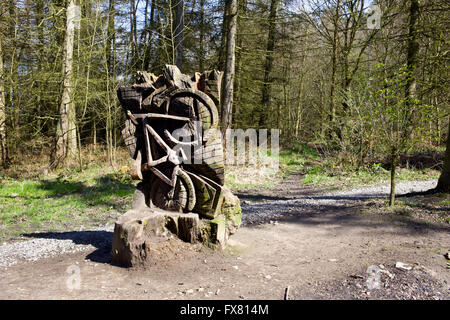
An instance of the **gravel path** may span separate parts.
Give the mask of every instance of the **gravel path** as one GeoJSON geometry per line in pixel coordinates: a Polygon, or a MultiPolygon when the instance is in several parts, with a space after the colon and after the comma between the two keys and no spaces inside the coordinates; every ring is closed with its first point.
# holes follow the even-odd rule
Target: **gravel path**
{"type": "MultiPolygon", "coordinates": [[[[70,253],[110,247],[114,225],[107,225],[93,230],[56,233],[37,233],[35,238],[30,240],[8,244],[0,245],[0,267],[6,268],[22,261],[35,261],[42,258],[47,258],[66,253],[70,253]]],[[[299,209],[312,207],[325,209],[326,207],[348,205],[349,202],[360,201],[371,198],[384,197],[389,194],[389,185],[382,186],[366,187],[343,192],[331,193],[321,195],[300,197],[287,200],[279,200],[253,204],[242,203],[243,217],[243,225],[248,225],[268,222],[283,216],[298,213],[299,209]]],[[[434,188],[437,184],[437,180],[429,181],[413,181],[397,184],[397,195],[413,192],[419,192],[434,188]]]]}
{"type": "MultiPolygon", "coordinates": [[[[313,207],[319,210],[323,210],[332,209],[333,207],[348,206],[349,202],[361,201],[373,198],[387,197],[390,192],[390,185],[383,185],[381,186],[374,186],[361,188],[357,188],[343,192],[330,193],[319,195],[299,197],[293,199],[268,201],[255,204],[242,204],[243,216],[243,225],[265,223],[283,216],[290,215],[298,212],[300,208],[309,208],[313,207]]],[[[396,189],[396,195],[400,195],[415,192],[420,192],[435,188],[437,184],[437,180],[431,180],[429,181],[411,181],[397,184],[396,189]]]]}
{"type": "Polygon", "coordinates": [[[58,233],[36,233],[36,238],[30,240],[0,245],[0,267],[8,267],[23,261],[35,261],[42,258],[47,258],[66,253],[73,253],[83,251],[94,250],[97,248],[104,248],[111,245],[112,238],[114,227],[113,225],[105,225],[105,226],[90,230],[84,231],[77,231],[58,233]]]}

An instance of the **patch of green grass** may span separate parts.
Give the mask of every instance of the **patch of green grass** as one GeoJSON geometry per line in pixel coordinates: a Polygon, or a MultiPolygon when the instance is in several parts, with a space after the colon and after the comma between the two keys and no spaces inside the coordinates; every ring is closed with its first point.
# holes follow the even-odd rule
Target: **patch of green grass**
{"type": "Polygon", "coordinates": [[[401,198],[397,200],[397,203],[401,203],[405,206],[407,206],[413,208],[421,208],[423,206],[420,202],[416,201],[414,201],[407,199],[401,198]]]}
{"type": "MultiPolygon", "coordinates": [[[[301,183],[312,184],[329,189],[338,189],[369,185],[387,184],[390,180],[390,171],[383,168],[380,162],[358,168],[344,167],[337,158],[329,157],[325,158],[314,148],[304,143],[295,143],[294,147],[283,149],[279,152],[279,156],[277,160],[274,155],[268,155],[265,159],[269,164],[279,160],[279,171],[271,169],[267,166],[253,167],[247,164],[240,166],[228,166],[225,170],[225,181],[226,185],[233,190],[238,190],[264,188],[272,188],[282,181],[283,178],[292,173],[300,173],[304,175],[301,183]]],[[[440,173],[438,170],[425,169],[421,170],[398,168],[396,178],[397,182],[416,180],[424,180],[437,179],[440,173]]]]}
{"type": "Polygon", "coordinates": [[[311,165],[316,162],[320,159],[319,154],[315,149],[311,147],[304,143],[303,143],[293,148],[285,149],[281,150],[279,154],[279,161],[282,171],[286,173],[302,171],[306,167],[311,165]]]}
{"type": "MultiPolygon", "coordinates": [[[[449,206],[440,204],[440,198],[444,195],[433,193],[432,194],[412,196],[407,198],[397,197],[394,206],[389,206],[389,199],[378,199],[368,200],[365,202],[363,211],[365,215],[373,214],[381,219],[382,216],[388,216],[394,222],[411,223],[425,225],[431,225],[436,223],[448,226],[450,219],[449,210],[449,206]]],[[[448,197],[448,195],[443,196],[448,197]]]]}
{"type": "MultiPolygon", "coordinates": [[[[320,164],[320,165],[309,168],[302,180],[303,183],[310,183],[319,185],[347,187],[352,187],[364,185],[384,184],[390,182],[390,172],[380,167],[372,168],[374,167],[362,168],[356,170],[352,170],[324,169],[324,164],[320,164]]],[[[438,179],[440,172],[437,170],[428,169],[424,170],[417,170],[401,168],[397,170],[396,181],[399,182],[415,180],[425,180],[438,179]]]]}
{"type": "Polygon", "coordinates": [[[271,167],[239,166],[230,166],[225,168],[225,186],[233,190],[243,190],[261,188],[272,188],[276,186],[277,180],[277,171],[270,168],[271,167]]]}
{"type": "Polygon", "coordinates": [[[243,165],[229,166],[225,167],[225,185],[233,190],[241,190],[263,188],[274,188],[277,184],[281,182],[284,177],[294,172],[301,172],[305,170],[305,167],[309,166],[318,161],[319,155],[315,149],[303,143],[298,143],[295,147],[281,150],[279,155],[271,154],[269,149],[267,155],[260,156],[259,159],[263,161],[257,165],[251,165],[247,163],[243,165]],[[278,166],[275,165],[278,160],[278,166]]]}
{"type": "Polygon", "coordinates": [[[35,230],[55,231],[69,225],[75,227],[81,224],[93,224],[104,223],[119,211],[124,211],[130,205],[135,188],[134,183],[124,171],[113,171],[109,168],[93,167],[81,172],[75,171],[60,171],[35,179],[3,179],[0,189],[0,239],[6,239],[35,230]]]}

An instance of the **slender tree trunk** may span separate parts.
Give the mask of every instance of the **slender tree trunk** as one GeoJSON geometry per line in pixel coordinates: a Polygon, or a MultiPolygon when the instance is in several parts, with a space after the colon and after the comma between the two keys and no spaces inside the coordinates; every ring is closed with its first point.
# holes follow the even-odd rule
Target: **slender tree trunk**
{"type": "Polygon", "coordinates": [[[138,47],[137,32],[137,24],[136,1],[134,0],[130,0],[130,34],[131,56],[131,60],[132,70],[136,70],[140,64],[138,64],[138,50],[137,45],[138,47]]]}
{"type": "Polygon", "coordinates": [[[59,117],[57,127],[55,161],[52,165],[57,165],[65,161],[68,157],[72,157],[76,155],[77,147],[77,139],[75,121],[75,105],[72,99],[72,79],[74,38],[75,28],[74,22],[75,14],[74,5],[74,0],[69,0],[68,2],[66,18],[66,26],[63,59],[63,81],[62,96],[59,111],[59,117]]]}
{"type": "Polygon", "coordinates": [[[397,164],[398,158],[398,153],[397,148],[398,147],[394,146],[391,151],[391,157],[390,184],[390,193],[389,206],[393,206],[395,203],[395,192],[396,184],[395,177],[397,164]]]}
{"type": "MultiPolygon", "coordinates": [[[[320,137],[324,137],[326,133],[327,127],[327,122],[328,112],[324,109],[326,108],[321,108],[320,113],[320,120],[321,118],[320,125],[320,137]]],[[[325,92],[322,89],[324,82],[322,78],[320,81],[320,86],[319,90],[320,94],[320,103],[321,107],[326,105],[326,101],[328,97],[325,96],[325,92]]]]}
{"type": "Polygon", "coordinates": [[[240,122],[239,117],[240,108],[241,104],[241,97],[242,89],[241,91],[242,75],[242,65],[243,61],[242,57],[243,35],[238,33],[243,33],[242,29],[243,25],[242,16],[245,16],[247,11],[247,0],[240,0],[238,4],[239,5],[238,12],[239,12],[238,17],[238,31],[236,37],[237,37],[236,60],[235,90],[234,109],[234,119],[233,123],[235,128],[238,128],[240,122]]]}
{"type": "Polygon", "coordinates": [[[217,66],[218,70],[223,71],[225,68],[227,38],[227,33],[229,29],[229,27],[230,9],[231,1],[227,0],[225,2],[224,12],[223,15],[221,35],[221,44],[219,49],[217,66]]]}
{"type": "Polygon", "coordinates": [[[412,132],[412,122],[414,114],[414,108],[416,96],[416,81],[415,72],[417,64],[417,56],[419,49],[419,44],[417,40],[417,22],[419,14],[419,0],[410,0],[409,17],[409,27],[407,47],[407,70],[408,76],[405,87],[406,109],[406,122],[403,131],[404,138],[409,139],[412,132]]]}
{"type": "Polygon", "coordinates": [[[338,33],[340,10],[340,5],[341,1],[337,0],[334,24],[333,36],[332,51],[331,67],[332,67],[331,73],[330,96],[330,111],[329,118],[330,126],[334,127],[334,125],[336,114],[336,110],[337,100],[336,96],[337,70],[338,43],[338,33]]]}
{"type": "Polygon", "coordinates": [[[300,74],[300,81],[298,91],[298,97],[296,114],[295,131],[295,137],[299,138],[300,129],[302,118],[303,111],[302,109],[303,97],[304,77],[305,73],[303,69],[305,68],[305,65],[306,53],[303,53],[302,55],[300,69],[301,67],[300,74]]]}
{"type": "MultiPolygon", "coordinates": [[[[173,55],[169,53],[167,44],[165,37],[166,31],[163,24],[162,17],[164,15],[164,11],[162,7],[162,0],[154,0],[157,1],[157,28],[158,32],[157,61],[159,66],[162,66],[168,62],[166,61],[170,61],[170,65],[174,63],[173,55]]],[[[172,37],[170,37],[170,41],[172,41],[172,37]]],[[[170,5],[172,0],[169,0],[170,5]]],[[[169,13],[171,19],[171,13],[169,13]]]]}
{"type": "Polygon", "coordinates": [[[297,111],[295,127],[295,137],[299,138],[302,119],[303,109],[302,111],[303,96],[304,74],[303,76],[303,72],[300,77],[300,82],[298,92],[297,111]]]}
{"type": "Polygon", "coordinates": [[[438,181],[437,190],[441,191],[442,192],[450,193],[450,116],[449,119],[449,125],[447,138],[446,147],[445,158],[442,170],[441,175],[438,181]]]}
{"type": "Polygon", "coordinates": [[[151,4],[150,15],[149,29],[147,30],[148,36],[146,40],[144,55],[143,61],[143,65],[142,69],[147,71],[148,70],[149,70],[151,59],[151,52],[153,40],[153,34],[155,31],[155,21],[154,17],[155,13],[155,5],[156,0],[152,0],[151,4]]]}
{"type": "MultiPolygon", "coordinates": [[[[44,38],[44,29],[42,23],[44,19],[44,5],[43,0],[38,0],[35,7],[36,13],[36,27],[38,31],[38,45],[39,47],[38,52],[37,73],[41,75],[42,64],[43,66],[43,60],[45,59],[44,54],[45,39],[44,38]]],[[[38,116],[37,119],[37,131],[41,133],[42,126],[41,117],[40,119],[41,113],[41,108],[43,91],[42,86],[39,82],[36,82],[37,91],[38,93],[36,111],[38,116]]]]}
{"type": "Polygon", "coordinates": [[[199,52],[198,57],[199,71],[202,72],[204,71],[205,52],[204,47],[205,25],[205,12],[204,10],[205,0],[201,0],[200,3],[200,19],[199,40],[199,52]]]}
{"type": "Polygon", "coordinates": [[[235,71],[235,45],[237,26],[237,15],[238,13],[237,0],[227,0],[229,3],[230,13],[227,36],[226,55],[226,64],[222,80],[221,93],[221,125],[223,140],[225,144],[225,136],[226,130],[230,127],[232,118],[233,90],[233,86],[235,71]]]}
{"type": "Polygon", "coordinates": [[[96,123],[97,123],[94,119],[92,132],[93,134],[93,139],[92,143],[93,143],[94,150],[96,150],[97,144],[97,130],[96,123]]]}
{"type": "Polygon", "coordinates": [[[273,65],[275,41],[275,31],[277,12],[280,0],[271,0],[270,10],[269,17],[269,30],[267,46],[266,51],[266,59],[264,71],[264,81],[262,91],[262,97],[261,104],[259,112],[259,127],[263,127],[265,126],[270,106],[270,95],[271,83],[272,81],[270,77],[273,65]]]}
{"type": "Polygon", "coordinates": [[[181,71],[182,69],[183,55],[183,42],[184,20],[184,0],[175,0],[176,2],[175,8],[176,10],[176,18],[174,34],[175,40],[175,46],[174,50],[176,51],[176,65],[181,71]]]}
{"type": "MultiPolygon", "coordinates": [[[[9,162],[6,135],[6,108],[4,90],[4,81],[3,62],[2,39],[0,34],[0,148],[2,165],[5,169],[7,167],[9,162]]],[[[3,26],[3,21],[0,20],[2,28],[3,26]]],[[[2,6],[2,16],[4,11],[2,6]]]]}
{"type": "MultiPolygon", "coordinates": [[[[10,44],[12,50],[9,63],[10,67],[9,77],[10,81],[9,88],[9,103],[11,112],[9,118],[12,125],[11,131],[9,133],[9,139],[13,138],[12,144],[13,148],[13,154],[17,154],[20,137],[20,105],[18,99],[19,96],[18,91],[19,86],[18,81],[18,64],[20,56],[17,52],[19,50],[18,35],[18,17],[16,5],[14,0],[10,0],[8,9],[9,19],[8,35],[11,39],[10,44]]],[[[5,12],[3,14],[5,17],[5,12]]]]}
{"type": "Polygon", "coordinates": [[[113,74],[114,72],[113,67],[114,69],[115,61],[115,55],[113,49],[115,46],[115,0],[109,0],[108,16],[107,37],[107,66],[110,73],[113,74]]]}

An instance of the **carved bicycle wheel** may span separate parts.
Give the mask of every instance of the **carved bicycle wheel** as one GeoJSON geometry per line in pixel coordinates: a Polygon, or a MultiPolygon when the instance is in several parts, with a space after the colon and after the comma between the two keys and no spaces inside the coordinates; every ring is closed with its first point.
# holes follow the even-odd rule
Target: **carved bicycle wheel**
{"type": "Polygon", "coordinates": [[[206,94],[200,91],[192,89],[180,89],[173,91],[168,99],[166,106],[166,113],[170,115],[177,115],[189,117],[202,122],[202,129],[204,130],[217,128],[218,124],[218,112],[211,98],[206,94]]]}
{"type": "Polygon", "coordinates": [[[189,176],[180,168],[177,175],[177,181],[174,189],[160,179],[155,179],[151,186],[150,197],[151,204],[157,207],[165,210],[181,212],[187,212],[192,211],[196,203],[196,197],[194,185],[189,176]]]}

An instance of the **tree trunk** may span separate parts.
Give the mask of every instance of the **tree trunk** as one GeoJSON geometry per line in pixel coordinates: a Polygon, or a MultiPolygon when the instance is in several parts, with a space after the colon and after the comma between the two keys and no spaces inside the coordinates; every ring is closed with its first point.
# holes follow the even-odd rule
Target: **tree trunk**
{"type": "Polygon", "coordinates": [[[332,131],[334,131],[334,125],[336,114],[336,107],[337,103],[336,92],[336,85],[337,81],[336,77],[337,71],[338,42],[338,33],[340,10],[340,0],[337,0],[335,16],[334,23],[333,37],[331,66],[332,68],[331,73],[330,96],[330,111],[329,118],[330,126],[332,127],[332,131]]]}
{"type": "Polygon", "coordinates": [[[266,123],[267,118],[268,110],[270,106],[270,96],[271,82],[272,82],[270,77],[272,69],[275,43],[275,31],[277,12],[278,7],[280,0],[271,0],[269,19],[269,30],[267,46],[266,51],[266,59],[264,71],[264,81],[262,91],[262,97],[261,104],[259,112],[259,128],[263,127],[266,123]]]}
{"type": "Polygon", "coordinates": [[[450,116],[449,118],[449,125],[447,138],[446,147],[445,158],[442,170],[441,175],[438,181],[437,190],[443,192],[450,193],[450,116]]]}
{"type": "Polygon", "coordinates": [[[302,116],[303,112],[302,108],[303,92],[303,82],[304,84],[303,77],[303,72],[300,77],[300,82],[298,92],[297,109],[295,128],[295,132],[294,134],[296,138],[300,138],[300,127],[302,120],[302,116]]]}
{"type": "Polygon", "coordinates": [[[243,39],[243,35],[238,33],[243,33],[242,29],[244,23],[241,18],[246,15],[247,9],[247,0],[242,0],[237,4],[239,5],[238,12],[238,31],[236,37],[237,37],[236,60],[235,88],[234,114],[234,128],[238,128],[240,124],[239,114],[240,110],[241,102],[241,96],[242,92],[241,88],[242,80],[242,68],[243,60],[242,53],[243,39]]]}
{"type": "Polygon", "coordinates": [[[148,39],[146,36],[146,41],[142,68],[143,70],[148,71],[150,66],[151,58],[151,52],[153,40],[153,33],[155,32],[155,28],[156,28],[154,16],[155,16],[155,10],[156,0],[152,0],[151,5],[150,14],[150,18],[149,27],[147,31],[148,35],[148,39]]]}
{"type": "Polygon", "coordinates": [[[140,68],[140,64],[138,64],[139,58],[137,34],[137,10],[136,1],[134,0],[130,0],[130,35],[131,57],[131,63],[130,63],[132,67],[130,71],[135,71],[139,66],[140,68]]]}
{"type": "Polygon", "coordinates": [[[405,87],[406,109],[406,122],[403,130],[403,134],[406,140],[409,138],[413,130],[412,122],[414,114],[414,107],[416,96],[416,82],[415,71],[417,63],[417,56],[419,49],[419,45],[417,39],[417,22],[419,14],[419,5],[418,0],[411,0],[409,11],[409,30],[407,46],[407,70],[408,76],[405,87]]]}
{"type": "MultiPolygon", "coordinates": [[[[19,85],[17,81],[19,72],[18,71],[20,56],[16,51],[20,51],[20,46],[18,42],[18,29],[14,26],[18,25],[18,15],[15,0],[9,0],[8,16],[9,22],[8,31],[8,36],[10,39],[10,45],[13,49],[11,55],[9,64],[10,66],[9,78],[11,79],[9,87],[9,104],[11,112],[9,118],[12,125],[11,131],[9,133],[9,140],[12,138],[13,154],[18,154],[18,149],[20,137],[20,106],[18,97],[19,85]]],[[[5,11],[2,16],[6,16],[5,11]]]]}
{"type": "MultiPolygon", "coordinates": [[[[162,16],[166,14],[162,6],[162,0],[156,0],[156,13],[157,19],[156,21],[157,25],[156,29],[158,30],[157,35],[157,48],[156,65],[162,66],[168,62],[169,60],[172,65],[174,62],[173,56],[168,52],[166,44],[166,38],[165,36],[166,32],[165,27],[162,20],[162,16]]],[[[169,40],[172,41],[172,39],[169,40]]]]}
{"type": "Polygon", "coordinates": [[[107,58],[106,56],[108,70],[110,74],[115,74],[115,54],[114,50],[115,44],[115,5],[114,0],[109,0],[108,16],[107,35],[107,58]]]}
{"type": "MultiPolygon", "coordinates": [[[[0,35],[0,148],[2,165],[5,169],[8,165],[9,160],[8,158],[8,154],[6,136],[6,108],[4,90],[4,83],[3,62],[2,39],[0,35]]],[[[3,16],[3,11],[2,14],[3,16]]]]}
{"type": "Polygon", "coordinates": [[[303,110],[302,111],[303,97],[304,77],[305,73],[303,69],[305,68],[305,65],[306,53],[303,53],[302,55],[300,67],[301,68],[300,73],[300,81],[298,91],[298,95],[295,125],[295,138],[299,138],[303,110]]]}
{"type": "Polygon", "coordinates": [[[176,65],[180,70],[181,71],[182,70],[183,54],[183,41],[184,19],[184,0],[175,0],[176,2],[176,18],[174,34],[175,40],[175,46],[174,50],[176,51],[176,65]]]}
{"type": "Polygon", "coordinates": [[[70,158],[76,155],[77,147],[77,139],[75,121],[75,105],[72,99],[72,83],[73,53],[75,26],[74,22],[75,14],[74,6],[75,8],[74,0],[69,0],[68,2],[66,18],[66,24],[63,59],[63,81],[62,96],[59,111],[59,118],[57,126],[56,147],[55,157],[53,165],[58,165],[63,163],[68,158],[70,158]]]}
{"type": "Polygon", "coordinates": [[[201,72],[205,71],[204,70],[205,52],[204,47],[205,25],[205,10],[204,5],[205,0],[201,0],[200,3],[200,17],[199,38],[199,52],[198,56],[199,70],[201,72]]]}
{"type": "Polygon", "coordinates": [[[233,86],[235,70],[235,45],[237,26],[237,14],[238,10],[237,5],[237,0],[226,0],[229,2],[230,14],[227,34],[226,57],[226,64],[222,80],[221,93],[221,127],[223,140],[225,144],[225,132],[230,127],[232,118],[233,90],[233,86]]]}
{"type": "MultiPolygon", "coordinates": [[[[45,41],[43,24],[44,18],[44,4],[43,0],[38,0],[40,1],[36,1],[35,9],[36,21],[35,27],[38,31],[38,41],[39,47],[38,51],[37,68],[37,73],[41,74],[43,67],[43,60],[45,59],[44,55],[45,45],[45,41]]],[[[42,85],[38,82],[34,85],[36,85],[38,94],[37,98],[36,113],[38,115],[36,128],[37,132],[41,133],[42,126],[41,117],[40,119],[41,113],[41,106],[42,102],[43,90],[42,85]]]]}
{"type": "Polygon", "coordinates": [[[396,166],[397,168],[398,152],[396,146],[392,147],[391,155],[391,159],[390,182],[390,195],[389,206],[393,206],[395,203],[395,189],[396,185],[395,182],[396,166]]]}
{"type": "Polygon", "coordinates": [[[217,68],[221,71],[225,69],[225,62],[227,37],[227,33],[229,29],[230,7],[231,1],[227,0],[225,2],[225,4],[223,18],[222,25],[221,40],[221,44],[219,49],[218,58],[217,68]]]}

